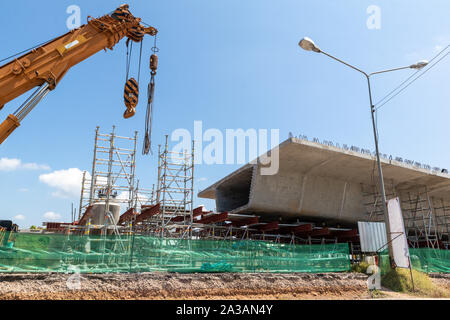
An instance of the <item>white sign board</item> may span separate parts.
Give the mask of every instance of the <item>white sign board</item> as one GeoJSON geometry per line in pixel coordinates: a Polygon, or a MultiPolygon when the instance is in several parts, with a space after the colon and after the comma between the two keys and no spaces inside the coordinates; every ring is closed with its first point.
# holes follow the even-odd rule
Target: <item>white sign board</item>
{"type": "Polygon", "coordinates": [[[404,268],[410,268],[410,263],[409,252],[406,234],[405,233],[404,223],[399,198],[397,197],[387,201],[387,208],[388,212],[390,229],[394,260],[397,267],[404,268]]]}

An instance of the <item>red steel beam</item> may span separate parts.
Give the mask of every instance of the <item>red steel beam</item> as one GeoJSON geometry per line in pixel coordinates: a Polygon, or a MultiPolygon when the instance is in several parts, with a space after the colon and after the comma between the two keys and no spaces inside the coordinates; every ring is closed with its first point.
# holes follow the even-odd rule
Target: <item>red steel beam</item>
{"type": "Polygon", "coordinates": [[[141,210],[141,212],[138,216],[137,214],[136,222],[141,222],[159,213],[160,213],[160,205],[159,203],[155,205],[150,207],[146,207],[145,209],[141,210]]]}
{"type": "Polygon", "coordinates": [[[256,228],[261,231],[269,231],[278,230],[279,228],[279,222],[277,221],[273,221],[268,223],[267,223],[263,225],[257,226],[256,228]]]}
{"type": "Polygon", "coordinates": [[[92,214],[92,212],[93,206],[88,206],[85,211],[83,215],[80,220],[79,219],[78,225],[82,226],[86,225],[87,222],[89,218],[92,214]]]}
{"type": "Polygon", "coordinates": [[[311,237],[315,237],[326,236],[330,234],[328,227],[324,227],[326,228],[317,229],[312,231],[310,234],[311,237]]]}
{"type": "Polygon", "coordinates": [[[339,238],[352,238],[358,236],[358,229],[351,229],[353,230],[339,231],[334,231],[330,234],[333,236],[339,238]]]}
{"type": "Polygon", "coordinates": [[[120,225],[121,224],[132,219],[134,216],[138,214],[136,210],[134,208],[130,208],[124,213],[120,216],[118,224],[120,225]]]}
{"type": "Polygon", "coordinates": [[[313,230],[313,225],[311,224],[303,224],[305,225],[301,225],[296,227],[295,226],[293,231],[296,235],[296,233],[307,232],[312,232],[313,230]]]}
{"type": "Polygon", "coordinates": [[[302,236],[321,237],[327,236],[330,235],[330,232],[328,228],[326,226],[325,228],[317,229],[315,229],[311,231],[302,232],[298,232],[296,235],[302,236]]]}
{"type": "MultiPolygon", "coordinates": [[[[202,215],[203,211],[203,207],[198,207],[194,209],[193,210],[193,218],[198,217],[196,216],[202,215]]],[[[180,222],[184,221],[185,216],[178,216],[171,219],[172,222],[180,222]]],[[[188,215],[186,215],[186,219],[189,220],[190,218],[190,216],[188,215]]]]}
{"type": "Polygon", "coordinates": [[[313,228],[312,224],[305,224],[297,226],[292,226],[284,227],[280,228],[280,233],[292,233],[296,234],[299,233],[312,232],[313,228]]]}
{"type": "Polygon", "coordinates": [[[193,217],[195,217],[202,214],[203,212],[203,207],[198,207],[194,209],[193,212],[193,217]]]}
{"type": "MultiPolygon", "coordinates": [[[[177,216],[173,218],[172,217],[171,222],[179,222],[184,221],[185,217],[185,216],[177,216]]],[[[191,218],[188,216],[186,216],[187,221],[188,220],[191,218]]]]}
{"type": "Polygon", "coordinates": [[[256,224],[259,222],[259,218],[257,217],[250,217],[240,220],[230,220],[231,223],[233,227],[239,227],[246,226],[254,224],[256,224]]]}
{"type": "Polygon", "coordinates": [[[227,219],[228,221],[228,212],[223,212],[218,215],[214,216],[213,221],[214,223],[225,222],[227,219]]]}
{"type": "Polygon", "coordinates": [[[211,215],[196,221],[196,223],[205,224],[217,223],[226,221],[228,218],[228,212],[223,212],[223,213],[211,215]]]}
{"type": "Polygon", "coordinates": [[[61,223],[53,222],[48,222],[47,221],[46,226],[47,231],[54,231],[59,230],[60,226],[61,228],[61,223]]]}

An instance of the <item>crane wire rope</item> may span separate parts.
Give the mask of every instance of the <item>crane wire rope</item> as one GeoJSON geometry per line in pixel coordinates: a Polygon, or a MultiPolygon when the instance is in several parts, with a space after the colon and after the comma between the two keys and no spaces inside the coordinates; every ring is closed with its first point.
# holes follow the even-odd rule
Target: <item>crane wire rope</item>
{"type": "Polygon", "coordinates": [[[1,63],[10,59],[18,56],[19,55],[23,54],[40,47],[45,45],[55,40],[61,36],[59,36],[52,39],[41,43],[30,48],[17,53],[10,56],[1,60],[0,59],[0,63],[1,63]]]}
{"type": "Polygon", "coordinates": [[[130,46],[128,42],[127,41],[127,46],[126,63],[126,77],[125,81],[128,81],[130,67],[132,55],[133,49],[133,43],[132,40],[130,46]]]}
{"type": "Polygon", "coordinates": [[[142,56],[143,44],[144,38],[143,38],[140,43],[140,52],[139,56],[138,71],[138,87],[140,82],[141,66],[142,56]]]}
{"type": "MultiPolygon", "coordinates": [[[[155,80],[156,70],[153,69],[151,64],[151,78],[148,87],[147,106],[145,120],[145,133],[143,145],[143,152],[142,150],[143,155],[147,155],[150,152],[153,156],[153,152],[151,148],[151,137],[153,117],[153,105],[155,85],[155,80]]],[[[157,35],[155,35],[153,48],[152,46],[151,51],[155,54],[160,51],[157,45],[157,35]]],[[[152,60],[151,63],[152,65],[152,60]]]]}
{"type": "MultiPolygon", "coordinates": [[[[0,63],[1,63],[17,56],[28,52],[52,42],[53,41],[64,36],[64,35],[62,36],[58,36],[56,37],[41,43],[27,49],[20,52],[18,52],[12,55],[1,60],[0,59],[0,63]]],[[[115,11],[111,11],[113,12],[108,13],[108,15],[110,15],[115,11]]],[[[98,33],[104,32],[102,31],[98,31],[98,33]]]]}

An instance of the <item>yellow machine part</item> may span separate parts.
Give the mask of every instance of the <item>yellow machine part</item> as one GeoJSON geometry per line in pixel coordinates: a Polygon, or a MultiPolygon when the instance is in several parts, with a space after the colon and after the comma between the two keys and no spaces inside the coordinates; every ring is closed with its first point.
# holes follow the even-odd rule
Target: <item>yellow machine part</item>
{"type": "Polygon", "coordinates": [[[14,115],[10,114],[3,123],[0,124],[0,145],[17,127],[21,126],[19,121],[14,115]]]}

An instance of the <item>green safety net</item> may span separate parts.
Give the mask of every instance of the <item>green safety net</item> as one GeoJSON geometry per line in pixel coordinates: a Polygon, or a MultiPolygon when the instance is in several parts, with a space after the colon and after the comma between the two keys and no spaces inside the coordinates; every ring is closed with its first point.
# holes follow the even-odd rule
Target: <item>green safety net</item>
{"type": "Polygon", "coordinates": [[[88,236],[53,234],[27,234],[17,233],[13,245],[0,245],[0,273],[39,272],[70,272],[93,273],[150,272],[154,271],[187,273],[202,272],[306,272],[314,273],[331,272],[342,272],[350,270],[350,258],[348,244],[305,245],[284,244],[251,240],[197,240],[157,238],[138,235],[106,236],[88,236]]]}
{"type": "MultiPolygon", "coordinates": [[[[446,250],[426,248],[410,248],[409,250],[412,268],[419,271],[427,273],[450,273],[450,250],[446,250]]],[[[389,265],[389,258],[387,249],[379,254],[379,257],[381,273],[384,274],[390,270],[389,265]]]]}

